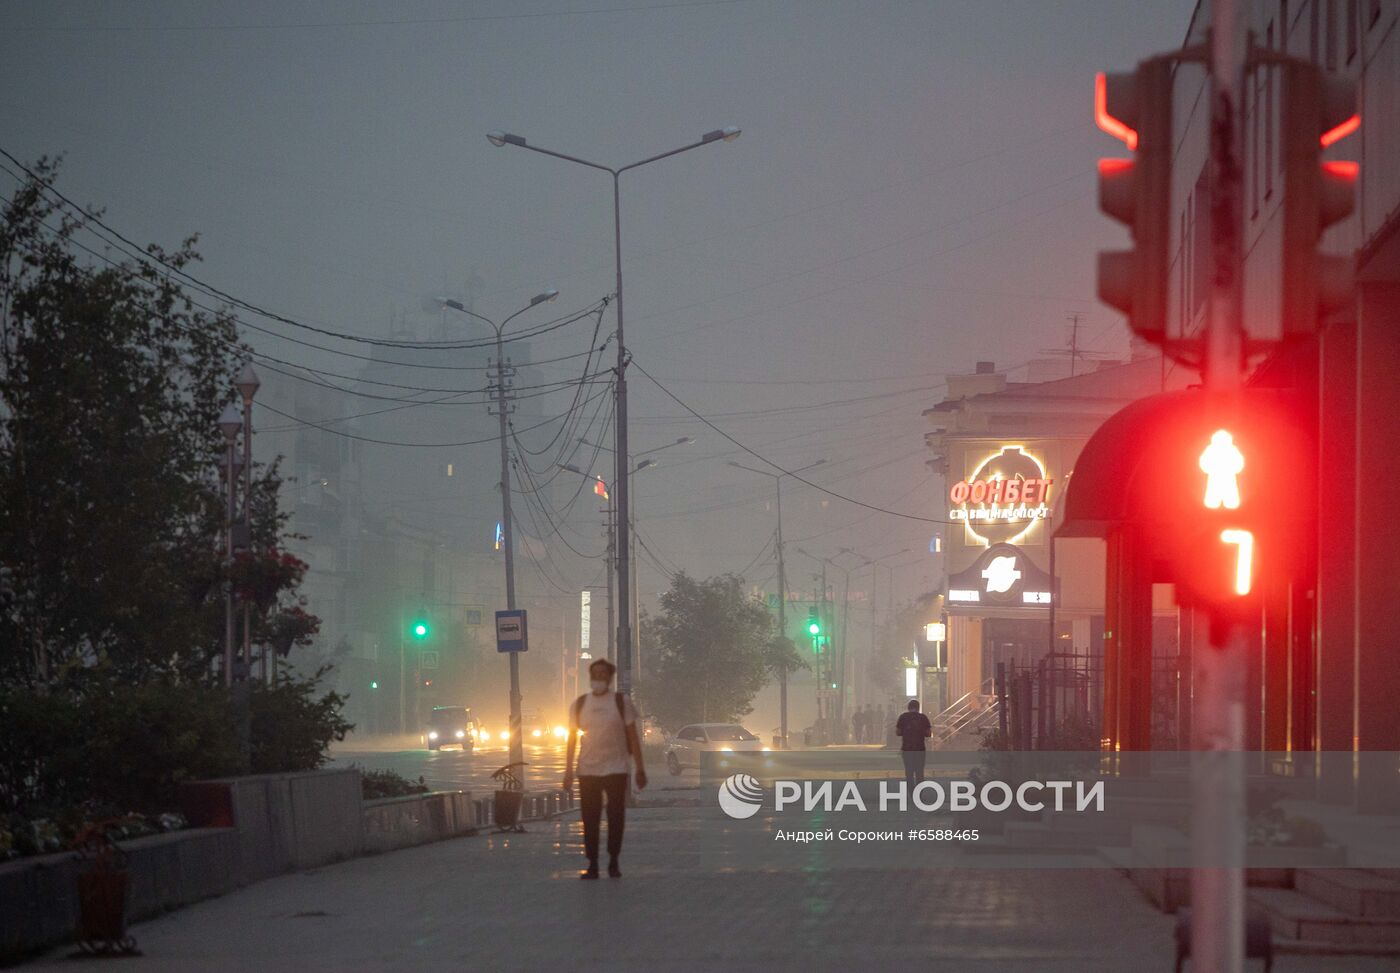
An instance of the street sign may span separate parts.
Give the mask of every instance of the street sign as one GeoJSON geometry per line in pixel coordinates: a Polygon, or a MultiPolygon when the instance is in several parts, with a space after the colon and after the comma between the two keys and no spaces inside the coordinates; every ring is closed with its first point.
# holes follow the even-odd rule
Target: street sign
{"type": "Polygon", "coordinates": [[[498,652],[502,653],[527,651],[528,645],[526,610],[506,610],[495,612],[496,624],[497,646],[498,652]]]}
{"type": "Polygon", "coordinates": [[[420,653],[420,668],[427,669],[439,669],[439,653],[434,651],[420,653]]]}

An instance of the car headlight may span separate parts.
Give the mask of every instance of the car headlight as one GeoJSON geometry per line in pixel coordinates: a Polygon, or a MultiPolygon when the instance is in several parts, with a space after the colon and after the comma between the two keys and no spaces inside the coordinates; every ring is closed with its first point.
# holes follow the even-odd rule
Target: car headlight
{"type": "Polygon", "coordinates": [[[505,741],[509,740],[510,735],[510,731],[508,730],[501,730],[498,735],[501,740],[505,741]]]}
{"type": "Polygon", "coordinates": [[[722,752],[733,752],[733,748],[730,746],[725,746],[720,748],[722,752]]]}
{"type": "Polygon", "coordinates": [[[770,748],[766,746],[765,746],[761,748],[762,753],[763,752],[770,752],[770,748]]]}
{"type": "Polygon", "coordinates": [[[489,741],[491,739],[491,735],[489,731],[483,730],[479,730],[478,735],[479,739],[485,742],[489,741]]]}
{"type": "Polygon", "coordinates": [[[542,735],[542,731],[537,728],[532,731],[532,736],[535,738],[540,738],[542,735]]]}
{"type": "Polygon", "coordinates": [[[553,728],[553,733],[556,738],[564,739],[567,735],[567,729],[562,726],[557,726],[553,728]]]}
{"type": "Polygon", "coordinates": [[[439,737],[439,733],[436,731],[430,731],[428,734],[428,740],[437,740],[439,737]]]}
{"type": "Polygon", "coordinates": [[[461,739],[465,738],[466,734],[465,730],[457,730],[455,734],[457,739],[461,739]]]}

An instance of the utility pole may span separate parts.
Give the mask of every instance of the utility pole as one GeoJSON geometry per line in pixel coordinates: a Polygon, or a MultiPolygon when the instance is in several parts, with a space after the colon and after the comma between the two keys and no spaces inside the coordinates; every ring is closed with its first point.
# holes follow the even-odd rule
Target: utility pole
{"type": "Polygon", "coordinates": [[[835,650],[832,634],[831,615],[828,595],[825,559],[822,559],[821,573],[818,578],[820,585],[820,614],[823,630],[827,635],[826,651],[822,653],[823,659],[818,666],[818,675],[817,692],[819,717],[822,717],[822,703],[825,698],[825,727],[823,735],[827,742],[831,742],[834,737],[832,722],[832,701],[826,687],[832,667],[831,659],[835,650]]]}
{"type": "MultiPolygon", "coordinates": [[[[504,558],[507,610],[516,610],[513,537],[514,526],[511,502],[511,481],[508,442],[510,405],[510,380],[516,371],[505,358],[503,332],[511,320],[540,304],[552,301],[558,296],[558,290],[548,289],[530,299],[529,303],[504,319],[498,324],[467,308],[458,300],[438,300],[439,304],[483,321],[494,330],[496,342],[495,370],[487,375],[493,383],[496,405],[494,412],[499,421],[500,485],[502,503],[502,543],[504,558]]],[[[519,670],[519,652],[508,652],[510,685],[509,702],[510,711],[509,744],[510,763],[523,763],[523,742],[521,738],[521,700],[519,670]]]]}
{"type": "MultiPolygon", "coordinates": [[[[494,372],[490,374],[496,396],[495,412],[499,420],[500,484],[502,500],[502,538],[505,566],[505,579],[507,610],[516,610],[511,487],[508,441],[509,400],[514,397],[509,394],[510,380],[516,370],[507,363],[504,356],[502,332],[498,329],[496,337],[496,354],[494,372]]],[[[509,755],[511,763],[523,763],[523,741],[521,737],[521,701],[518,652],[509,652],[509,722],[510,742],[509,755]]]]}
{"type": "Polygon", "coordinates": [[[606,593],[607,647],[608,658],[615,660],[616,633],[613,590],[615,558],[615,533],[613,527],[613,509],[610,501],[608,506],[601,511],[604,515],[605,539],[607,544],[605,557],[607,566],[606,593]]]}
{"type": "MultiPolygon", "coordinates": [[[[786,618],[787,582],[785,571],[782,519],[781,482],[784,476],[795,475],[825,464],[826,459],[822,458],[797,469],[774,474],[732,461],[727,464],[739,469],[773,478],[775,487],[777,524],[776,545],[779,596],[778,609],[778,623],[780,636],[787,639],[786,618]]],[[[780,695],[780,731],[781,747],[785,749],[789,746],[788,725],[788,670],[785,664],[780,666],[778,671],[780,695]]]]}
{"type": "MultiPolygon", "coordinates": [[[[776,542],[777,556],[778,606],[779,635],[786,650],[786,612],[787,590],[781,526],[781,493],[779,484],[778,491],[778,528],[776,542]]],[[[780,748],[785,749],[789,748],[788,731],[788,669],[785,657],[779,668],[780,712],[780,748]]]]}

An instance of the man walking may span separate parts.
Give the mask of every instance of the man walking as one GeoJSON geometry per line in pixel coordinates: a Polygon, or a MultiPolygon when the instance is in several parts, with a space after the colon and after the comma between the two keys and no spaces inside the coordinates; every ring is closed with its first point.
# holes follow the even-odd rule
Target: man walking
{"type": "Polygon", "coordinates": [[[577,771],[585,851],[589,866],[579,875],[584,880],[596,880],[598,876],[598,846],[603,803],[606,796],[608,826],[609,876],[621,877],[619,861],[625,823],[629,755],[635,762],[635,776],[638,789],[646,788],[647,780],[636,724],[636,710],[625,694],[609,691],[617,668],[607,659],[597,659],[589,667],[591,692],[580,697],[571,707],[563,786],[566,793],[572,790],[576,745],[578,749],[577,771]]]}
{"type": "Polygon", "coordinates": [[[854,709],[851,717],[852,731],[852,742],[856,744],[863,743],[864,725],[864,712],[858,707],[854,709]]]}
{"type": "Polygon", "coordinates": [[[895,726],[896,732],[902,739],[901,752],[904,766],[908,792],[912,794],[914,787],[923,781],[926,757],[926,747],[925,740],[931,736],[931,724],[928,718],[919,711],[920,705],[917,700],[910,700],[905,713],[901,714],[895,726]]]}

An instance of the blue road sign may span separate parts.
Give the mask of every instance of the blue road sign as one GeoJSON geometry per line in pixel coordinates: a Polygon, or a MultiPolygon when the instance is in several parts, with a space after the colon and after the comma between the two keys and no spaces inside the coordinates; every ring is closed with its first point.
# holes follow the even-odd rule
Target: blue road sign
{"type": "Polygon", "coordinates": [[[506,610],[495,612],[497,644],[498,653],[525,652],[528,648],[527,619],[526,610],[506,610]]]}

